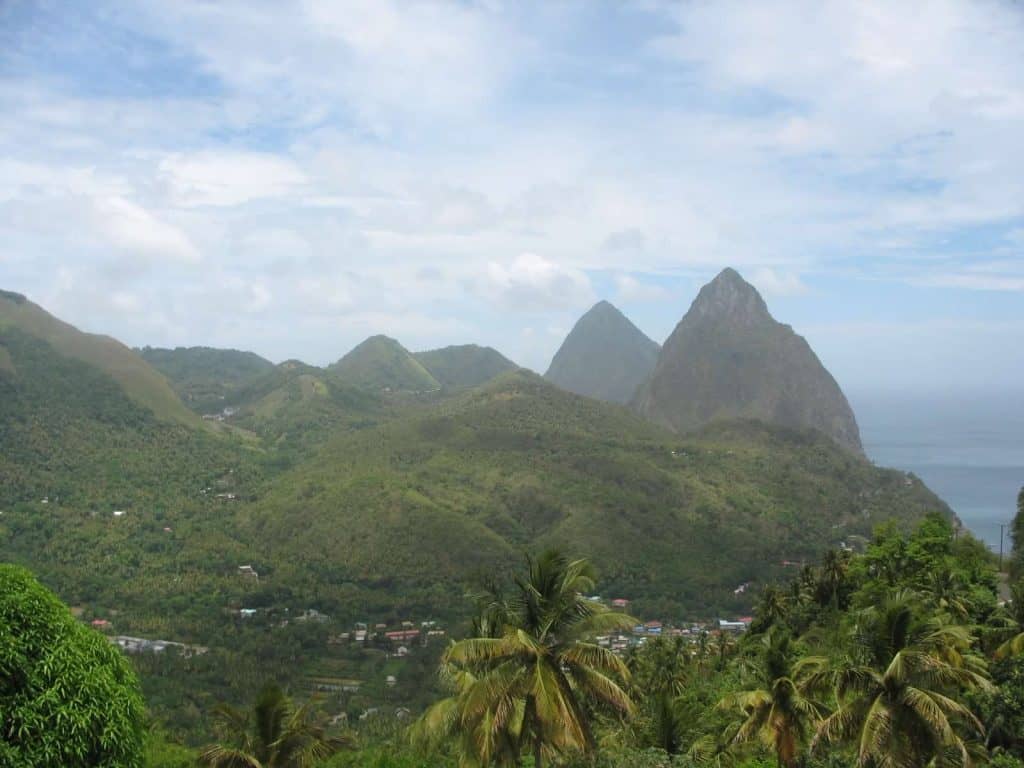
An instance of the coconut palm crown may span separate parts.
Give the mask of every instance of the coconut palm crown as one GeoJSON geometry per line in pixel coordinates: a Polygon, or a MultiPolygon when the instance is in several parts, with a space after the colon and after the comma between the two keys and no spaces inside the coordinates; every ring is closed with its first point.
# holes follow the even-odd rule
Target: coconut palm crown
{"type": "Polygon", "coordinates": [[[978,719],[962,701],[962,694],[970,688],[990,689],[983,660],[969,652],[973,638],[966,628],[945,623],[940,619],[918,620],[912,606],[921,600],[908,592],[898,592],[883,604],[859,612],[853,634],[854,653],[837,671],[835,693],[839,708],[820,725],[813,746],[829,742],[844,742],[854,745],[858,766],[881,768],[936,764],[968,766],[971,762],[969,746],[973,737],[980,737],[983,729],[978,719]]]}
{"type": "Polygon", "coordinates": [[[210,768],[311,768],[349,744],[345,739],[328,736],[317,715],[312,701],[296,707],[276,683],[268,683],[261,689],[250,713],[221,704],[215,711],[218,729],[224,737],[224,743],[210,744],[200,752],[199,763],[210,768]]]}
{"type": "Polygon", "coordinates": [[[523,750],[529,749],[538,768],[545,758],[571,751],[591,752],[596,745],[590,722],[592,708],[597,707],[624,715],[631,713],[634,706],[624,687],[630,675],[626,666],[614,653],[591,642],[595,634],[632,627],[636,620],[583,598],[594,588],[594,571],[586,560],[571,560],[554,550],[528,561],[528,574],[516,579],[509,599],[492,588],[484,598],[482,616],[475,626],[485,635],[454,642],[444,654],[442,672],[454,694],[428,710],[416,728],[421,734],[456,737],[462,765],[512,764],[523,750]]]}

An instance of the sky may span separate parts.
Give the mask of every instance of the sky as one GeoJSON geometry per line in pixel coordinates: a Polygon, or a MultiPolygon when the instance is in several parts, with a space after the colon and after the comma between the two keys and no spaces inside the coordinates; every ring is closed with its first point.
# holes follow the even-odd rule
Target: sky
{"type": "Polygon", "coordinates": [[[804,334],[847,392],[1021,392],[1024,372],[1024,4],[1010,1],[680,2],[464,2],[176,0],[172,3],[0,0],[0,287],[20,292],[81,329],[110,334],[133,346],[206,345],[250,349],[272,359],[328,364],[370,334],[388,333],[413,350],[470,342],[494,346],[517,362],[542,372],[577,317],[599,299],[611,300],[659,343],[670,333],[702,285],[725,266],[734,266],[763,293],[775,317],[804,334]]]}

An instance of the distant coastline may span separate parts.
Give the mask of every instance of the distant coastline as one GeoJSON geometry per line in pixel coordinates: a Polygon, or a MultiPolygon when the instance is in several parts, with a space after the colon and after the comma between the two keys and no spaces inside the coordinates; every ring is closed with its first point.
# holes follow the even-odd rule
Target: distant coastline
{"type": "MultiPolygon", "coordinates": [[[[850,396],[858,420],[866,453],[878,466],[889,466],[914,473],[951,506],[967,527],[994,551],[998,551],[1000,540],[1000,524],[1008,524],[1014,514],[1017,494],[1024,483],[1024,395],[1001,394],[930,397],[875,393],[850,396]]],[[[1004,549],[1008,552],[1010,545],[1008,534],[1004,533],[1004,549]]]]}

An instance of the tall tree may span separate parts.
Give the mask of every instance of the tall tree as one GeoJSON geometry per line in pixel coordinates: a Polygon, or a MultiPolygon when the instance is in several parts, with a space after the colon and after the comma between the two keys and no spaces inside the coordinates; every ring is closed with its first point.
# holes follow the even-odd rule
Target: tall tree
{"type": "Polygon", "coordinates": [[[1007,605],[1000,609],[998,619],[1001,625],[998,629],[1000,637],[1008,637],[997,648],[994,655],[998,661],[1013,655],[1024,654],[1024,577],[1012,586],[1011,591],[1012,598],[1007,605]]]}
{"type": "Polygon", "coordinates": [[[784,624],[789,611],[786,594],[780,587],[774,584],[768,584],[764,588],[755,608],[755,620],[751,627],[752,631],[759,634],[765,632],[775,626],[784,624]]]}
{"type": "Polygon", "coordinates": [[[131,667],[119,650],[98,633],[75,620],[66,606],[24,569],[0,563],[0,765],[13,767],[66,768],[101,766],[112,768],[133,768],[142,764],[144,705],[131,667]]]}
{"type": "Polygon", "coordinates": [[[816,596],[820,605],[829,606],[835,609],[844,608],[848,597],[848,580],[850,557],[848,553],[840,550],[833,549],[826,552],[821,565],[817,572],[816,589],[816,596]]]}
{"type": "Polygon", "coordinates": [[[1024,487],[1022,487],[1017,497],[1017,512],[1012,522],[1010,531],[1011,542],[1010,575],[1015,578],[1024,578],[1024,487]]]}
{"type": "Polygon", "coordinates": [[[690,740],[690,731],[696,720],[693,704],[682,697],[689,686],[694,666],[689,642],[680,636],[670,641],[665,638],[657,638],[630,653],[627,663],[631,672],[633,697],[638,703],[639,714],[634,720],[634,727],[639,741],[645,745],[655,747],[670,755],[680,754],[690,740]]]}
{"type": "Polygon", "coordinates": [[[883,604],[860,611],[853,630],[851,653],[836,673],[836,697],[839,708],[820,725],[814,743],[843,742],[854,746],[858,765],[884,768],[911,765],[928,765],[933,761],[969,766],[969,738],[982,735],[982,724],[962,700],[965,691],[976,688],[989,689],[982,659],[971,655],[972,636],[966,628],[944,623],[939,619],[919,620],[914,612],[915,594],[899,591],[883,604]]]}
{"type": "Polygon", "coordinates": [[[310,768],[346,746],[348,741],[328,735],[311,701],[297,707],[275,683],[268,683],[261,690],[250,713],[221,704],[215,712],[218,727],[227,742],[208,745],[200,754],[200,764],[214,768],[310,768]]]}
{"type": "Polygon", "coordinates": [[[594,588],[594,570],[586,560],[570,560],[558,551],[549,551],[534,559],[528,559],[528,575],[516,578],[511,598],[495,594],[489,602],[486,624],[495,636],[475,637],[456,642],[445,652],[443,672],[456,681],[454,695],[426,713],[421,728],[460,733],[464,747],[460,760],[467,765],[501,762],[510,750],[529,749],[538,768],[546,757],[572,750],[591,752],[596,745],[591,726],[590,706],[603,706],[622,715],[631,713],[634,705],[623,687],[630,675],[626,666],[614,653],[591,642],[595,634],[631,627],[636,622],[632,617],[612,612],[582,597],[594,588]]]}
{"type": "Polygon", "coordinates": [[[739,745],[751,742],[760,742],[773,751],[780,768],[792,768],[799,764],[801,753],[815,727],[827,713],[825,705],[814,697],[815,689],[820,686],[825,660],[819,657],[807,657],[795,662],[789,634],[783,629],[775,628],[762,636],[760,653],[754,668],[755,687],[727,695],[718,704],[719,709],[738,711],[741,720],[732,737],[732,744],[739,745]]]}

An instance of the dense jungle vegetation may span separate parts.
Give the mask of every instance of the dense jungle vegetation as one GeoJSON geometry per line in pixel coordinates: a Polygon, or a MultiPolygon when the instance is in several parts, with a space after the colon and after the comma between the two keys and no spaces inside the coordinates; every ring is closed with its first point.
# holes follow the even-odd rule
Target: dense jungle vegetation
{"type": "MultiPolygon", "coordinates": [[[[651,638],[617,654],[598,640],[612,632],[629,632],[637,620],[584,597],[601,584],[593,563],[545,550],[507,579],[489,579],[472,598],[475,618],[462,636],[448,643],[420,682],[435,681],[437,696],[417,709],[377,710],[361,718],[331,718],[322,698],[302,694],[294,675],[265,676],[251,702],[211,703],[199,714],[211,724],[211,741],[192,748],[174,742],[157,722],[143,723],[140,710],[124,710],[124,734],[145,730],[144,740],[122,739],[114,759],[80,765],[347,767],[408,768],[423,766],[631,766],[638,768],[681,766],[792,767],[993,765],[1008,768],[1024,763],[1024,581],[1013,585],[1013,601],[1000,600],[993,556],[971,538],[959,537],[944,517],[932,514],[907,535],[891,525],[880,525],[863,555],[831,550],[786,583],[767,586],[759,595],[750,630],[739,635],[708,629],[672,637],[651,638]]],[[[46,638],[41,624],[76,625],[67,611],[45,596],[46,614],[26,609],[26,597],[38,590],[23,571],[7,569],[3,577],[20,585],[3,604],[8,632],[0,632],[0,670],[48,654],[42,645],[69,642],[92,649],[91,630],[77,629],[74,639],[46,638]],[[35,633],[18,633],[19,623],[31,622],[35,633]]],[[[17,674],[0,688],[0,702],[16,697],[25,713],[32,689],[17,674]]],[[[121,696],[118,686],[136,684],[122,677],[95,695],[121,696]]],[[[24,742],[7,746],[10,765],[35,764],[18,761],[24,742]]],[[[62,704],[73,718],[84,704],[73,696],[62,704]]],[[[13,709],[6,707],[1,731],[10,739],[13,709]]],[[[1019,558],[1022,542],[1015,538],[1013,555],[1019,558]]],[[[44,707],[40,718],[57,716],[44,707]]]]}

